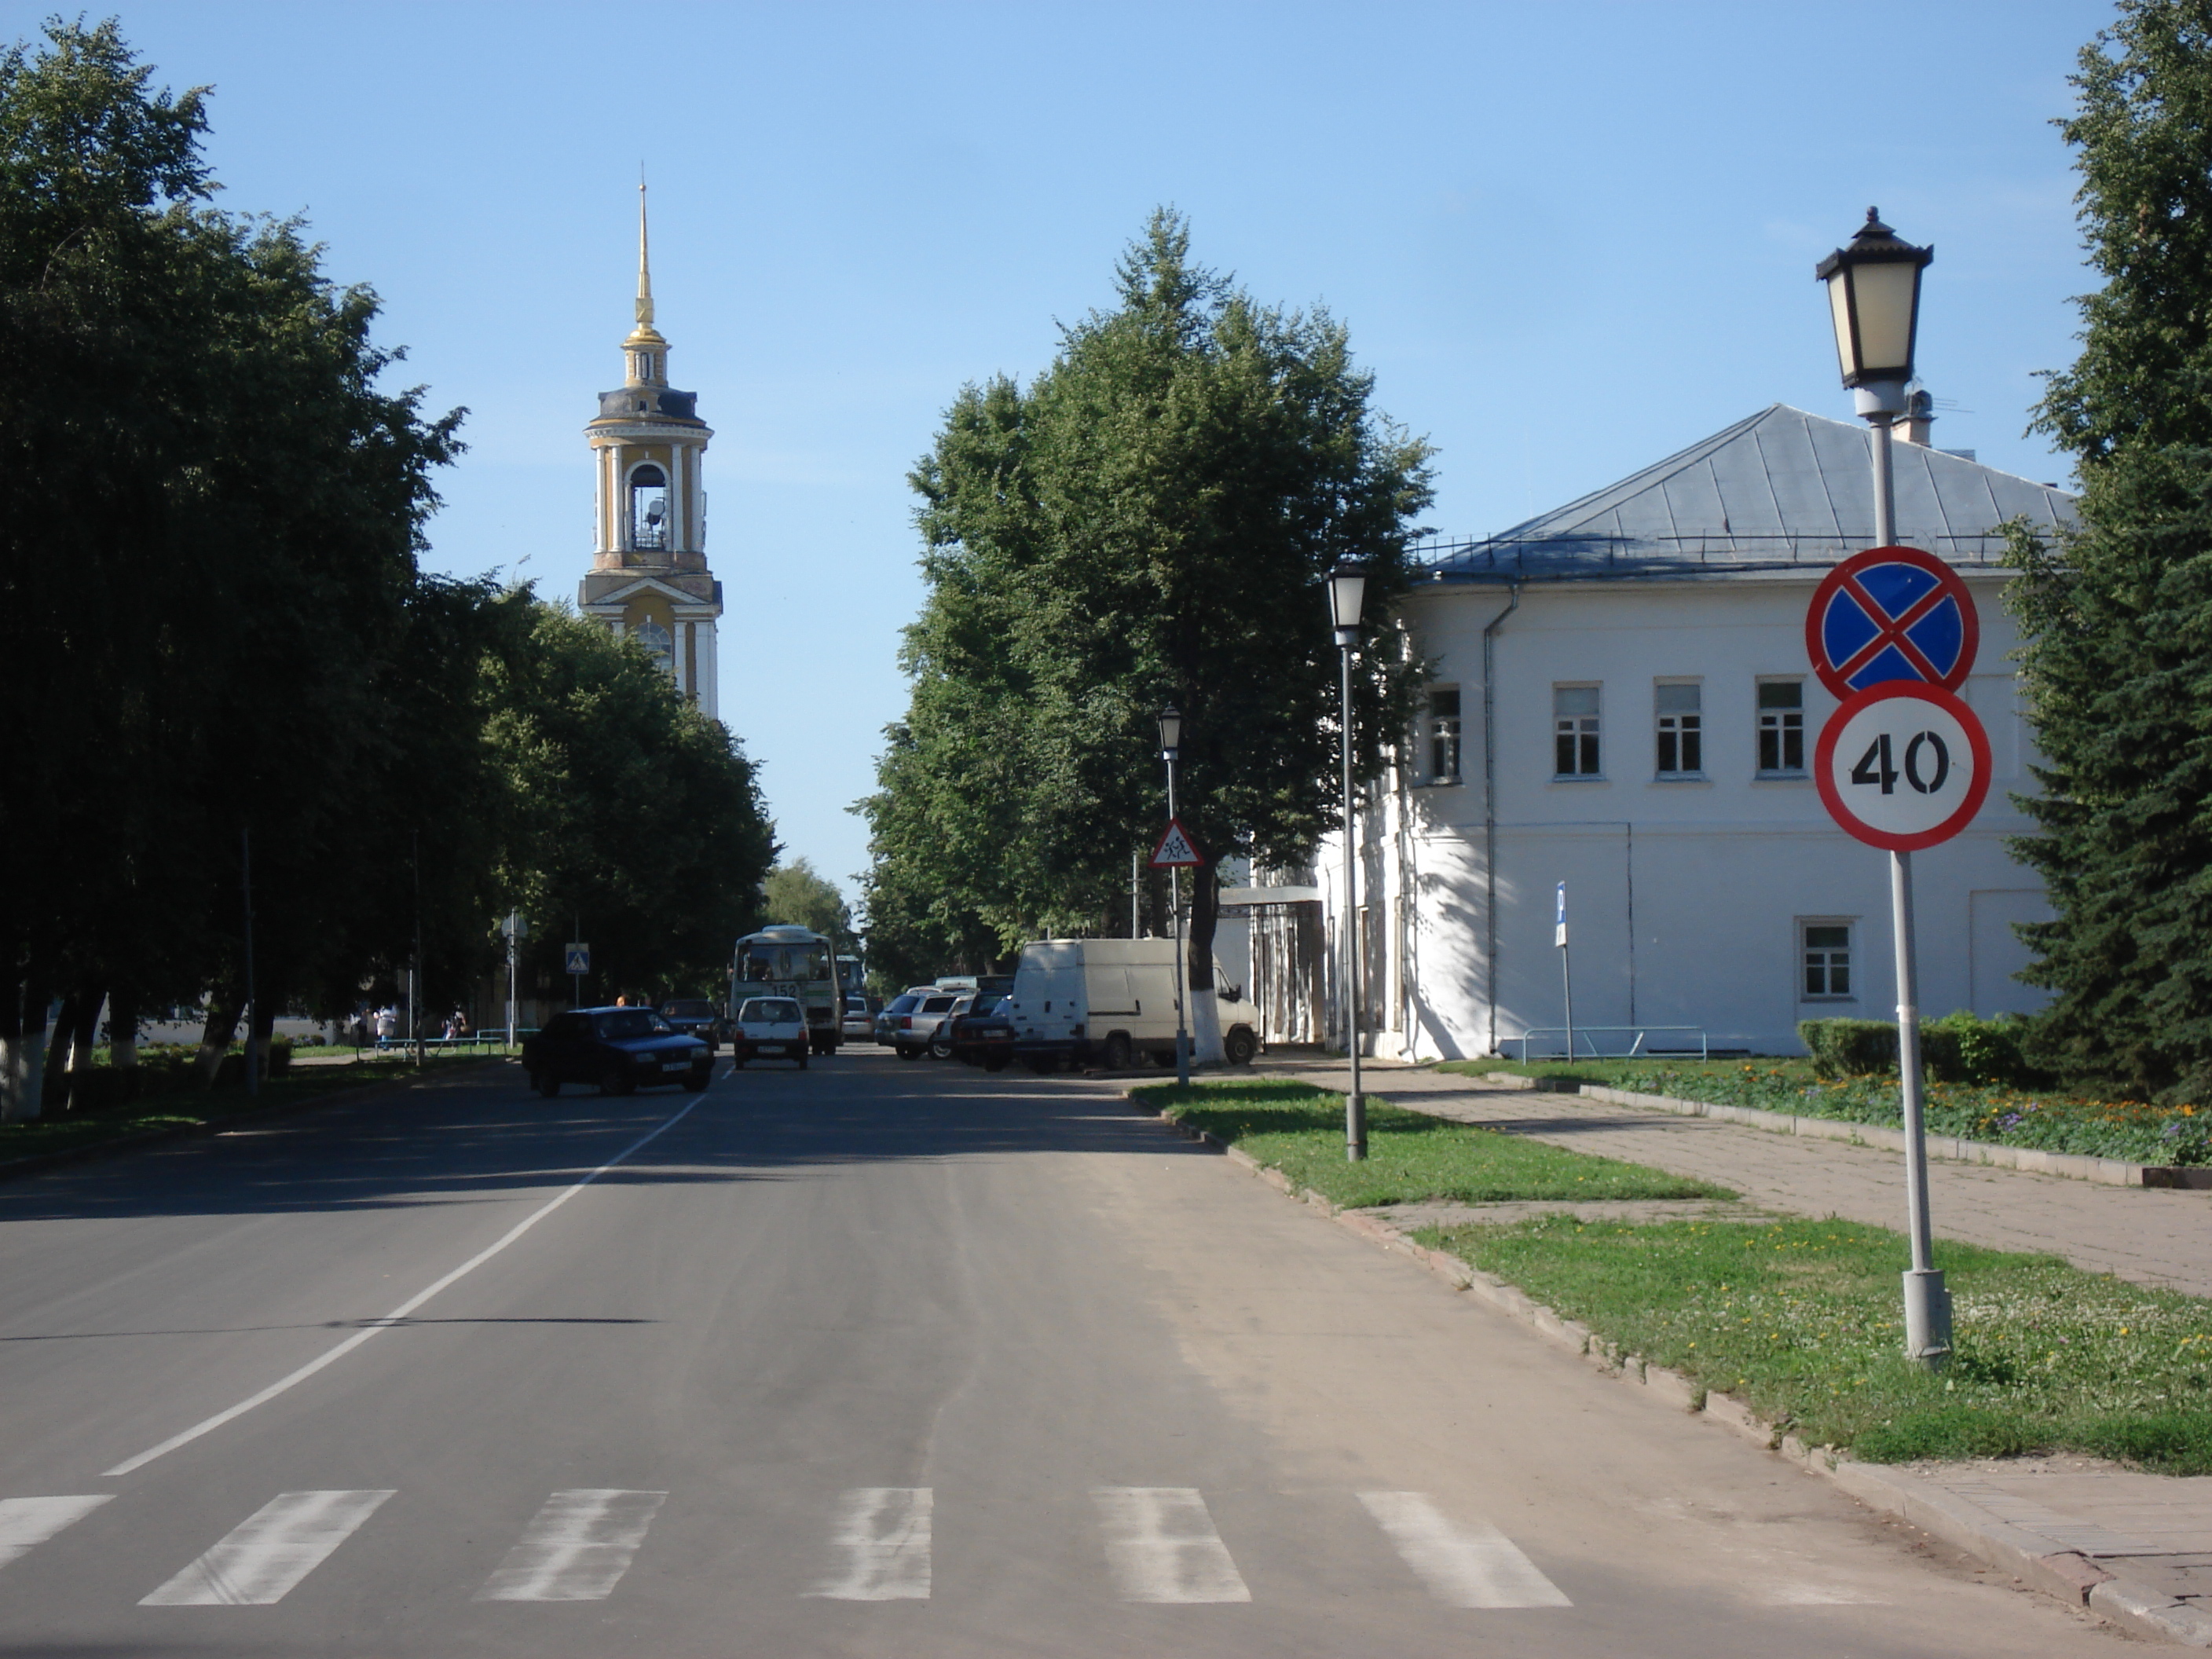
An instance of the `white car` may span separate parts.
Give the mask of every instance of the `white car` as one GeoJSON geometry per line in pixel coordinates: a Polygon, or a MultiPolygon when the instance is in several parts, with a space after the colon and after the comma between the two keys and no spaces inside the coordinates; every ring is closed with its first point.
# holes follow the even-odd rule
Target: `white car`
{"type": "Polygon", "coordinates": [[[734,1064],[740,1067],[751,1059],[770,1055],[794,1060],[800,1069],[807,1067],[810,1041],[803,1009],[797,999],[786,997],[760,997],[745,1000],[740,1006],[732,1043],[734,1064]]]}
{"type": "Polygon", "coordinates": [[[852,994],[844,999],[844,1012],[840,1033],[845,1041],[869,1041],[872,1039],[874,1018],[868,1011],[866,998],[852,994]]]}

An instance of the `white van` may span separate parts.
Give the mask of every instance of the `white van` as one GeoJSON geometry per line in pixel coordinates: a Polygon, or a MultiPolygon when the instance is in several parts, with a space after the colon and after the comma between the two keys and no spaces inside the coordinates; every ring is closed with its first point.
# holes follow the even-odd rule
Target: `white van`
{"type": "MultiPolygon", "coordinates": [[[[1068,1060],[1100,1063],[1109,1070],[1124,1069],[1140,1054],[1171,1064],[1175,1055],[1176,1012],[1176,942],[1169,939],[1096,939],[1035,942],[1022,947],[1007,1011],[1014,1027],[1014,1056],[1040,1073],[1068,1060]]],[[[1240,988],[1229,984],[1217,960],[1215,995],[1226,1056],[1232,1064],[1249,1064],[1260,1048],[1256,1024],[1240,988]]]]}

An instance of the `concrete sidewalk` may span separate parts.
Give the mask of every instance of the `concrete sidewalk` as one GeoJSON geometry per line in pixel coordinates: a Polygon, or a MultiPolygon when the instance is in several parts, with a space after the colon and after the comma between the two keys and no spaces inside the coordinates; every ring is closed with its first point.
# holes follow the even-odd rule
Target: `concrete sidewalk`
{"type": "MultiPolygon", "coordinates": [[[[2212,1649],[2212,1478],[2173,1478],[2133,1472],[2096,1459],[2072,1456],[1883,1468],[1845,1464],[1844,1483],[1856,1496],[2018,1571],[2048,1592],[2080,1601],[2141,1636],[2212,1649]]],[[[1740,1192],[1745,1206],[1784,1213],[1846,1218],[1901,1230],[1905,1220],[1902,1155],[1871,1147],[1773,1133],[1724,1121],[1485,1084],[1481,1079],[1363,1060],[1363,1085],[1371,1097],[1413,1109],[1713,1182],[1740,1192]]],[[[1936,1235],[2009,1250],[2055,1254],[2085,1269],[2212,1298],[2212,1192],[2097,1185],[1998,1167],[1930,1161],[1929,1201],[1936,1235]]],[[[1286,1057],[1255,1069],[1341,1091],[1350,1079],[1344,1060],[1286,1057]]],[[[1389,1217],[1401,1226],[1449,1217],[1389,1217]]]]}

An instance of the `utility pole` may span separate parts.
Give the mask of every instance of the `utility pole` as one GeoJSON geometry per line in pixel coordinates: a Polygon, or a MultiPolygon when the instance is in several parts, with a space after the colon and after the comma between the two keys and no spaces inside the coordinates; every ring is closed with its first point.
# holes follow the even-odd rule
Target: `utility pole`
{"type": "Polygon", "coordinates": [[[250,827],[241,829],[242,887],[244,907],[244,947],[243,962],[246,994],[246,1030],[245,1047],[245,1074],[246,1092],[250,1097],[258,1097],[259,1066],[258,1018],[253,951],[253,915],[251,861],[250,827]]]}

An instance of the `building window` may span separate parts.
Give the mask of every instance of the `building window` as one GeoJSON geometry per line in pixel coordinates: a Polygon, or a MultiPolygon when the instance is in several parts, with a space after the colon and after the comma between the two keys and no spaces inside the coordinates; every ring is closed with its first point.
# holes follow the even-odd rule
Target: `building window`
{"type": "Polygon", "coordinates": [[[1656,774],[1662,778],[1697,777],[1702,775],[1701,684],[1694,683],[1659,683],[1654,688],[1656,733],[1656,774]]]}
{"type": "Polygon", "coordinates": [[[636,468],[630,476],[632,548],[651,551],[666,548],[668,538],[668,492],[665,476],[659,466],[648,464],[636,468]]]}
{"type": "Polygon", "coordinates": [[[1809,921],[1801,922],[1802,996],[1803,1000],[1847,1000],[1853,998],[1851,927],[1850,921],[1809,921]]]}
{"type": "Polygon", "coordinates": [[[1433,687],[1428,695],[1427,738],[1428,781],[1436,784],[1456,783],[1460,781],[1462,743],[1461,697],[1458,687],[1433,687]]]}
{"type": "Polygon", "coordinates": [[[1805,770],[1802,681],[1794,680],[1763,680],[1757,684],[1758,740],[1758,772],[1764,776],[1802,775],[1805,770]]]}
{"type": "Polygon", "coordinates": [[[1600,776],[1600,686],[1594,684],[1554,686],[1555,775],[1565,779],[1600,776]]]}
{"type": "Polygon", "coordinates": [[[673,672],[673,641],[670,631],[648,617],[638,624],[634,633],[634,639],[653,657],[664,672],[673,672]]]}

